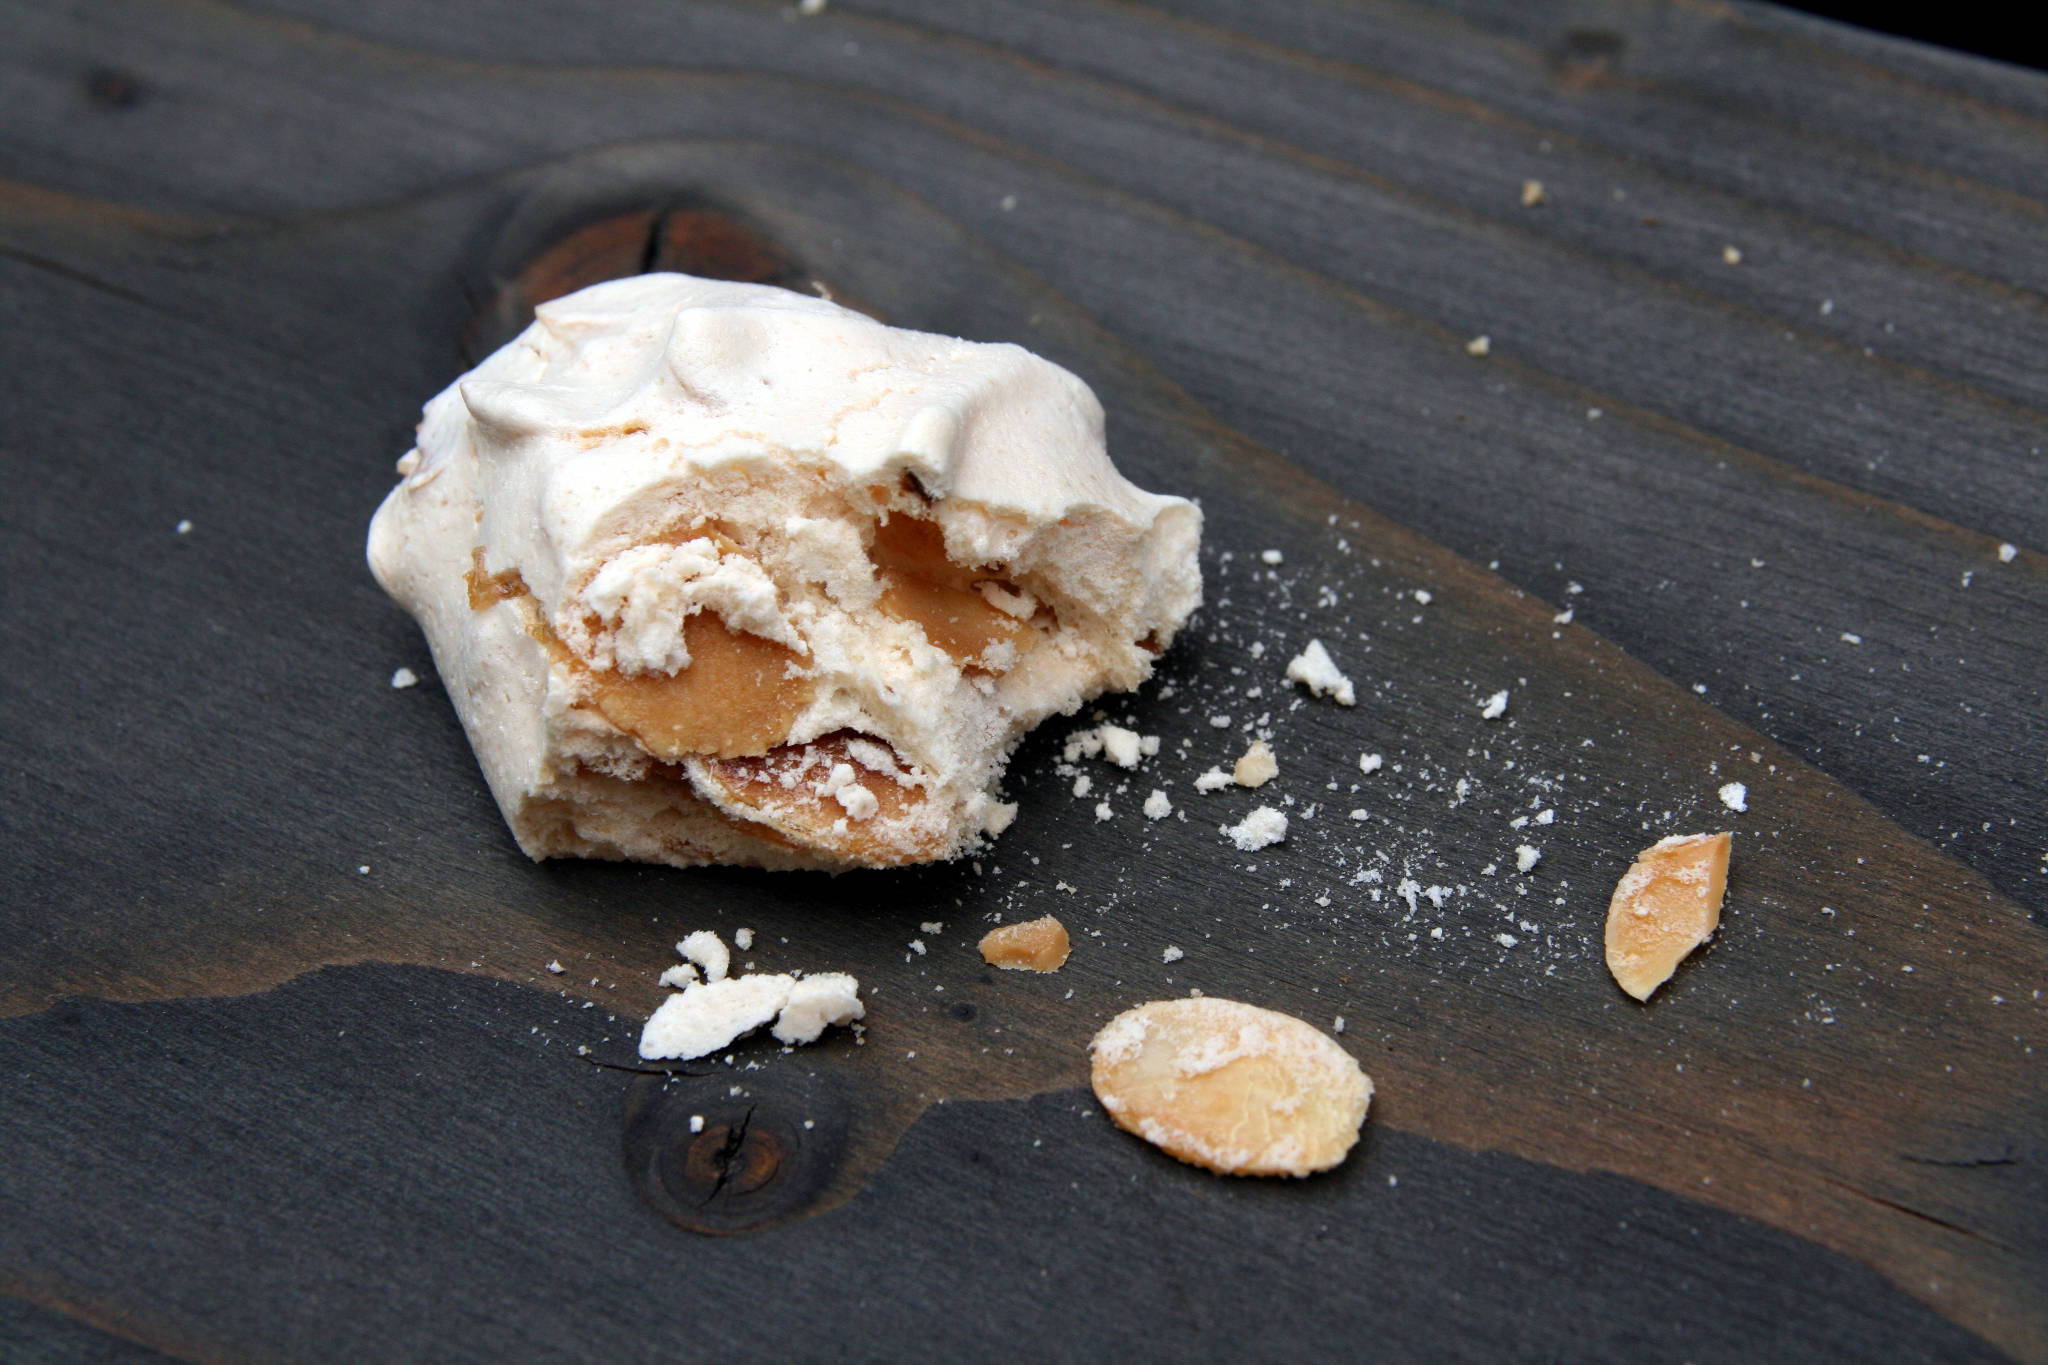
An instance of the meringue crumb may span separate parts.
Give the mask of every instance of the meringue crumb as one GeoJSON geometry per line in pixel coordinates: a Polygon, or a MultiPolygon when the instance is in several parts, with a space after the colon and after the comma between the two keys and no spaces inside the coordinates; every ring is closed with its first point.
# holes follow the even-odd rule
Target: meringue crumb
{"type": "Polygon", "coordinates": [[[1510,694],[1508,690],[1502,689],[1489,697],[1483,704],[1481,710],[1482,720],[1496,720],[1501,718],[1507,710],[1510,694]]]}
{"type": "Polygon", "coordinates": [[[1746,800],[1747,792],[1746,784],[1739,782],[1730,782],[1720,787],[1718,793],[1719,799],[1726,808],[1735,812],[1745,812],[1747,808],[1746,800]]]}
{"type": "Polygon", "coordinates": [[[1348,706],[1356,705],[1354,683],[1339,670],[1320,639],[1311,639],[1306,648],[1288,663],[1285,677],[1306,686],[1316,697],[1329,696],[1341,705],[1348,706]]]}
{"type": "Polygon", "coordinates": [[[706,982],[715,983],[726,978],[730,967],[730,951],[714,931],[700,930],[691,933],[675,945],[680,956],[702,969],[706,982]]]}

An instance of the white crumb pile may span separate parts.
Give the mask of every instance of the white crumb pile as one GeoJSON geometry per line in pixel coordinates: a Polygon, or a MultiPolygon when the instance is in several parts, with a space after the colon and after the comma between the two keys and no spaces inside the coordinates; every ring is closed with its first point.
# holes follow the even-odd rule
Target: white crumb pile
{"type": "Polygon", "coordinates": [[[1317,697],[1328,696],[1343,706],[1355,706],[1356,694],[1353,682],[1340,671],[1320,639],[1311,639],[1307,647],[1287,664],[1286,677],[1307,687],[1317,697]]]}
{"type": "Polygon", "coordinates": [[[1730,782],[1719,787],[1718,796],[1720,801],[1729,811],[1742,812],[1747,811],[1747,785],[1741,782],[1730,782]]]}
{"type": "MultiPolygon", "coordinates": [[[[814,1042],[828,1026],[847,1026],[864,1017],[858,982],[847,973],[829,972],[800,976],[775,972],[729,976],[730,951],[715,932],[694,931],[676,946],[686,961],[663,972],[659,984],[679,988],[681,993],[664,1000],[643,1028],[638,1055],[647,1060],[691,1060],[714,1052],[771,1022],[773,1037],[788,1046],[814,1042]]],[[[751,931],[739,931],[747,937],[742,948],[751,946],[751,931]]]]}
{"type": "MultiPolygon", "coordinates": [[[[1096,727],[1075,732],[1069,736],[1063,749],[1065,763],[1072,764],[1081,758],[1102,758],[1122,768],[1134,769],[1146,758],[1158,754],[1160,746],[1160,737],[1141,735],[1136,731],[1108,723],[1096,727]]],[[[1086,795],[1085,789],[1079,789],[1076,795],[1086,795]]]]}
{"type": "Polygon", "coordinates": [[[1285,814],[1271,806],[1259,806],[1249,813],[1236,826],[1222,826],[1222,831],[1240,851],[1252,852],[1283,841],[1288,837],[1289,821],[1285,814]]]}

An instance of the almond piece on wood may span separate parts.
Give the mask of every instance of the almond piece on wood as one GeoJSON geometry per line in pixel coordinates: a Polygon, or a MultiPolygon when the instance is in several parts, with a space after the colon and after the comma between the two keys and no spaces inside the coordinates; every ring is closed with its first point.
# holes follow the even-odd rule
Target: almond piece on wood
{"type": "Polygon", "coordinates": [[[1718,925],[1725,891],[1732,835],[1725,833],[1671,836],[1643,851],[1621,879],[1611,899],[1605,934],[1605,960],[1616,982],[1631,996],[1643,1002],[1671,976],[1680,962],[1713,934],[1718,925]]]}
{"type": "Polygon", "coordinates": [[[1056,917],[1048,915],[1032,921],[1002,926],[991,931],[980,940],[979,947],[985,961],[997,967],[1010,970],[1029,970],[1044,973],[1056,971],[1066,962],[1070,951],[1069,932],[1056,917]]]}
{"type": "Polygon", "coordinates": [[[1357,1140],[1372,1094],[1372,1083],[1345,1049],[1316,1028],[1293,1016],[1226,999],[1203,997],[1149,1003],[1124,1012],[1106,1024],[1091,1043],[1093,1090],[1116,1124],[1179,1159],[1221,1174],[1305,1176],[1340,1164],[1357,1140]]]}

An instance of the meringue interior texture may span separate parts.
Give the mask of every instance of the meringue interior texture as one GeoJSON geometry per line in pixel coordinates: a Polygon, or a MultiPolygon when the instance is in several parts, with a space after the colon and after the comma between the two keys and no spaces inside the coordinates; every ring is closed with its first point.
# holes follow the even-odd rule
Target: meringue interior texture
{"type": "Polygon", "coordinates": [[[420,621],[486,777],[522,850],[530,854],[833,870],[955,857],[1005,828],[1015,812],[996,795],[1006,757],[1031,726],[1107,690],[1136,688],[1200,600],[1199,511],[1185,499],[1144,493],[1119,475],[1104,452],[1102,410],[1084,382],[1022,349],[895,329],[826,301],[768,287],[657,273],[598,285],[540,307],[529,329],[427,404],[415,447],[371,526],[367,558],[380,583],[420,621]]]}

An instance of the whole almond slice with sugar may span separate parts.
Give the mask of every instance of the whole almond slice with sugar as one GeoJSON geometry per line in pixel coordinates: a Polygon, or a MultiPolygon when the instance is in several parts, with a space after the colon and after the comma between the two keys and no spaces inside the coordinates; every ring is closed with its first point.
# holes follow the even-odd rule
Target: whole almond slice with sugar
{"type": "Polygon", "coordinates": [[[1239,1002],[1205,997],[1147,1003],[1116,1016],[1091,1042],[1093,1089],[1115,1123],[1181,1160],[1221,1174],[1306,1176],[1338,1165],[1356,1143],[1372,1094],[1372,1084],[1353,1058],[1332,1039],[1299,1018],[1239,1002]]]}

